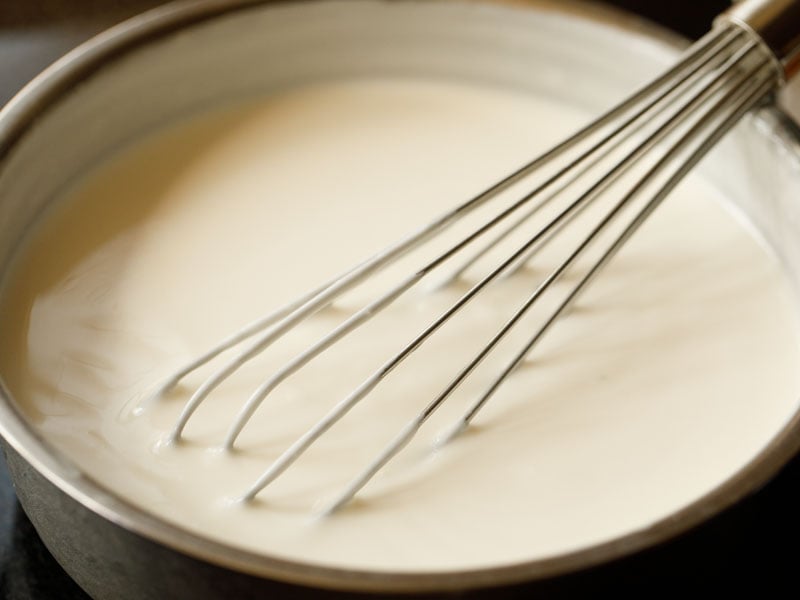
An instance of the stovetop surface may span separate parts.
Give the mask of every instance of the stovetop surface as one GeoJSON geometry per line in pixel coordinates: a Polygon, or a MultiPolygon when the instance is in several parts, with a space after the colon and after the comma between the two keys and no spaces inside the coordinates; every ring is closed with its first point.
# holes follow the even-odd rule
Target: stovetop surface
{"type": "MultiPolygon", "coordinates": [[[[669,592],[693,595],[702,588],[722,593],[740,591],[744,587],[756,585],[763,590],[778,585],[793,585],[800,577],[800,553],[796,549],[800,534],[800,458],[795,458],[770,484],[747,500],[678,539],[625,560],[580,574],[540,584],[516,587],[506,592],[512,597],[570,598],[625,593],[669,592]]],[[[24,83],[63,52],[106,26],[160,2],[153,0],[0,0],[0,106],[24,83]]],[[[0,456],[0,600],[85,600],[89,599],[58,565],[46,549],[17,502],[5,464],[0,456]]],[[[707,22],[726,2],[647,3],[635,0],[618,0],[614,3],[638,10],[692,35],[698,34],[697,23],[707,22]],[[677,7],[682,4],[688,9],[684,16],[677,7]]]]}

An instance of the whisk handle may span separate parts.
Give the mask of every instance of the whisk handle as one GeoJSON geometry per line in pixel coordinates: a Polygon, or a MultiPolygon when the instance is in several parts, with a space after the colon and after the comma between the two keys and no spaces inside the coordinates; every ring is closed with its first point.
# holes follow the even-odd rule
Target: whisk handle
{"type": "Polygon", "coordinates": [[[744,0],[736,3],[718,17],[717,21],[732,23],[756,34],[770,49],[779,63],[785,79],[791,78],[800,68],[800,0],[744,0]]]}

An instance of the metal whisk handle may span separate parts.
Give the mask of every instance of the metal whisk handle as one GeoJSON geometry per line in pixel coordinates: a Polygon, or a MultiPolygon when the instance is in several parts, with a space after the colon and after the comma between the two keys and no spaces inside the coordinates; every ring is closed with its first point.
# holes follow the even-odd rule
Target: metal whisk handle
{"type": "Polygon", "coordinates": [[[800,69],[800,0],[744,0],[737,3],[717,18],[718,22],[731,23],[755,33],[770,49],[779,63],[784,76],[787,80],[800,69]]]}

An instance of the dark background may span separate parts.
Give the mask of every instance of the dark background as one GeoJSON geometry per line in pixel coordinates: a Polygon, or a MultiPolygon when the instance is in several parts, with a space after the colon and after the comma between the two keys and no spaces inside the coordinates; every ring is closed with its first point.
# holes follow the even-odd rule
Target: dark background
{"type": "MultiPolygon", "coordinates": [[[[796,510],[800,503],[800,459],[795,459],[767,486],[743,502],[692,531],[664,545],[618,562],[568,577],[503,590],[509,597],[567,598],[621,595],[720,596],[743,592],[766,597],[799,597],[800,567],[800,518],[796,510]]],[[[0,0],[0,105],[9,99],[25,82],[62,53],[98,31],[144,9],[160,4],[157,0],[0,0]]],[[[0,600],[86,600],[86,596],[68,578],[49,555],[19,507],[3,463],[0,458],[0,600]]],[[[645,16],[694,38],[706,31],[714,15],[729,3],[721,1],[671,1],[622,0],[609,2],[645,16]]]]}

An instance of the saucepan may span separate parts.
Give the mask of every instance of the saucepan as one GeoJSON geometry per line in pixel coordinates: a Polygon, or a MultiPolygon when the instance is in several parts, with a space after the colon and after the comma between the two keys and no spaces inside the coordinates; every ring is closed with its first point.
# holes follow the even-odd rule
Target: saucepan
{"type": "MultiPolygon", "coordinates": [[[[0,114],[0,274],[4,272],[34,222],[64,189],[110,153],[169,123],[212,108],[311,81],[361,76],[410,74],[443,79],[473,80],[531,90],[598,113],[672,61],[686,42],[623,14],[576,2],[392,2],[344,0],[298,2],[210,1],[167,5],[117,26],[73,51],[34,80],[0,114]]],[[[619,538],[555,557],[499,567],[448,572],[374,572],[322,567],[244,551],[184,530],[132,505],[92,478],[47,442],[24,418],[6,389],[0,395],[0,436],[20,502],[50,551],[76,581],[95,599],[260,598],[269,593],[404,592],[473,591],[546,579],[616,560],[669,540],[739,501],[764,483],[794,455],[800,445],[800,412],[795,413],[751,462],[713,491],[666,519],[619,538]]],[[[705,176],[721,188],[779,258],[792,285],[800,285],[800,135],[792,122],[775,108],[765,107],[741,124],[702,165],[705,176]]]]}

